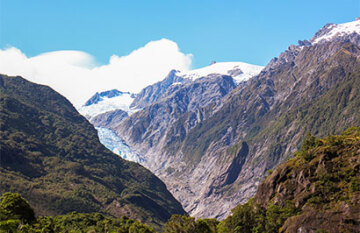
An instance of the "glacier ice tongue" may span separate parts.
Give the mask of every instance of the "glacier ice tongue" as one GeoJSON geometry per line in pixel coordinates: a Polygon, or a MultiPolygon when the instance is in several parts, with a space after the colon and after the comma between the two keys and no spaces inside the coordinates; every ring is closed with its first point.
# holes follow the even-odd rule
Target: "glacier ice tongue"
{"type": "Polygon", "coordinates": [[[143,163],[144,162],[144,158],[143,158],[129,147],[126,143],[111,130],[110,129],[102,128],[97,127],[98,135],[101,143],[110,150],[124,159],[135,162],[139,163],[143,163]]]}

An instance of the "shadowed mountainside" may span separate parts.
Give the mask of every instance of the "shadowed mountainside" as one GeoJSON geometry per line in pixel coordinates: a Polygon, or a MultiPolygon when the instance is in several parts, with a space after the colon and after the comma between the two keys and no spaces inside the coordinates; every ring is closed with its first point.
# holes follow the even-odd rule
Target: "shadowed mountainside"
{"type": "Polygon", "coordinates": [[[74,211],[83,212],[102,212],[117,217],[125,215],[156,226],[165,222],[173,214],[185,214],[180,204],[168,191],[163,183],[149,171],[138,164],[124,160],[107,149],[100,143],[95,129],[65,98],[48,87],[31,83],[20,77],[11,77],[0,75],[0,180],[1,194],[8,191],[21,193],[29,202],[39,215],[48,215],[63,214],[74,211]]]}

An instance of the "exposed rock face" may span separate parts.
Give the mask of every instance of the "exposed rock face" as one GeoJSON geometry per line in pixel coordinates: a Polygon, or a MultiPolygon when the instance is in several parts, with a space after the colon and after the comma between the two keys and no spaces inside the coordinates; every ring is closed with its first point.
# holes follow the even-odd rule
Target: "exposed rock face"
{"type": "Polygon", "coordinates": [[[321,135],[338,132],[350,126],[360,124],[359,110],[359,79],[358,75],[360,50],[359,35],[355,33],[328,41],[324,41],[313,44],[306,42],[291,47],[277,58],[272,60],[260,74],[235,88],[225,76],[207,77],[187,84],[172,85],[154,102],[125,120],[114,130],[121,135],[129,146],[146,157],[145,165],[163,180],[171,191],[190,214],[199,217],[225,217],[236,204],[244,202],[254,194],[266,171],[288,158],[298,147],[306,131],[321,135]]]}
{"type": "Polygon", "coordinates": [[[172,70],[164,80],[160,82],[158,82],[143,89],[136,97],[131,105],[131,107],[139,108],[143,108],[150,105],[154,103],[162,97],[162,96],[168,89],[171,86],[175,83],[180,83],[184,81],[185,80],[181,77],[176,76],[177,71],[176,70],[172,70]]]}
{"type": "Polygon", "coordinates": [[[193,70],[187,71],[180,71],[172,70],[165,79],[161,81],[149,86],[145,88],[138,94],[136,98],[131,105],[131,107],[136,108],[143,108],[152,104],[156,102],[165,95],[169,88],[175,85],[188,84],[199,78],[205,77],[209,75],[215,75],[213,74],[231,76],[237,85],[260,73],[263,67],[249,64],[241,62],[224,62],[218,63],[214,62],[209,66],[193,70]]]}
{"type": "Polygon", "coordinates": [[[105,127],[109,128],[119,124],[120,123],[127,117],[129,116],[128,113],[120,109],[116,109],[118,110],[111,111],[97,115],[94,117],[90,119],[90,121],[94,126],[99,127],[105,127]]]}
{"type": "MultiPolygon", "coordinates": [[[[169,86],[161,99],[140,111],[133,114],[117,127],[112,128],[131,143],[141,143],[142,147],[138,148],[140,153],[156,153],[162,150],[166,145],[177,141],[178,137],[183,137],[192,128],[212,113],[205,108],[214,108],[217,104],[221,104],[221,99],[228,93],[236,87],[231,76],[213,75],[207,77],[201,78],[194,81],[176,85],[169,86]],[[127,132],[130,128],[130,134],[127,132]]],[[[151,163],[158,163],[158,160],[149,161],[148,167],[155,167],[159,165],[151,165],[151,163]]]]}

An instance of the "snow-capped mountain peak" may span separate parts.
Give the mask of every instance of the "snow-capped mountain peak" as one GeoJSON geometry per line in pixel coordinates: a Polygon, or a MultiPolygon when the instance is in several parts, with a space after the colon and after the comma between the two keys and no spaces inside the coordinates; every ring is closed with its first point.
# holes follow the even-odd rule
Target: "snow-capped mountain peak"
{"type": "Polygon", "coordinates": [[[93,104],[97,104],[99,102],[104,100],[104,98],[111,98],[123,95],[128,95],[131,93],[127,92],[122,92],[116,89],[112,89],[114,90],[110,90],[102,92],[97,92],[86,102],[84,106],[89,106],[93,104]]]}
{"type": "Polygon", "coordinates": [[[340,24],[328,24],[323,27],[319,32],[317,32],[310,42],[313,44],[329,41],[335,39],[333,38],[342,37],[356,33],[360,35],[360,20],[358,17],[356,20],[351,22],[340,24]]]}
{"type": "Polygon", "coordinates": [[[128,92],[122,92],[115,89],[114,90],[104,91],[106,92],[97,93],[88,100],[84,105],[79,107],[78,110],[81,114],[89,119],[99,114],[120,109],[130,114],[136,110],[130,108],[131,103],[132,103],[136,96],[136,95],[132,94],[128,92]]]}
{"type": "Polygon", "coordinates": [[[209,66],[201,68],[188,71],[179,71],[176,75],[181,77],[185,79],[189,79],[194,80],[199,78],[204,77],[210,74],[217,74],[228,75],[232,76],[234,80],[238,83],[245,81],[254,76],[260,73],[260,71],[265,67],[245,63],[241,62],[224,62],[214,63],[214,62],[209,66]]]}

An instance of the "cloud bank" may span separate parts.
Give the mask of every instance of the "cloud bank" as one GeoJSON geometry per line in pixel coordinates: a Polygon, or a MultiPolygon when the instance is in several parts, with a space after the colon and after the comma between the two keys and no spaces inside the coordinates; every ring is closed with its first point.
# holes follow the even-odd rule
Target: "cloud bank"
{"type": "Polygon", "coordinates": [[[33,57],[28,57],[18,49],[13,47],[2,50],[0,50],[0,73],[10,75],[19,75],[31,81],[41,84],[48,85],[69,99],[74,105],[78,106],[82,104],[96,92],[114,89],[136,93],[148,85],[152,84],[165,78],[171,69],[189,70],[192,62],[192,55],[182,53],[176,43],[167,39],[162,39],[157,41],[153,41],[125,56],[120,56],[114,55],[110,57],[109,64],[98,66],[95,65],[95,58],[89,54],[79,51],[58,51],[46,53],[33,57]]]}

